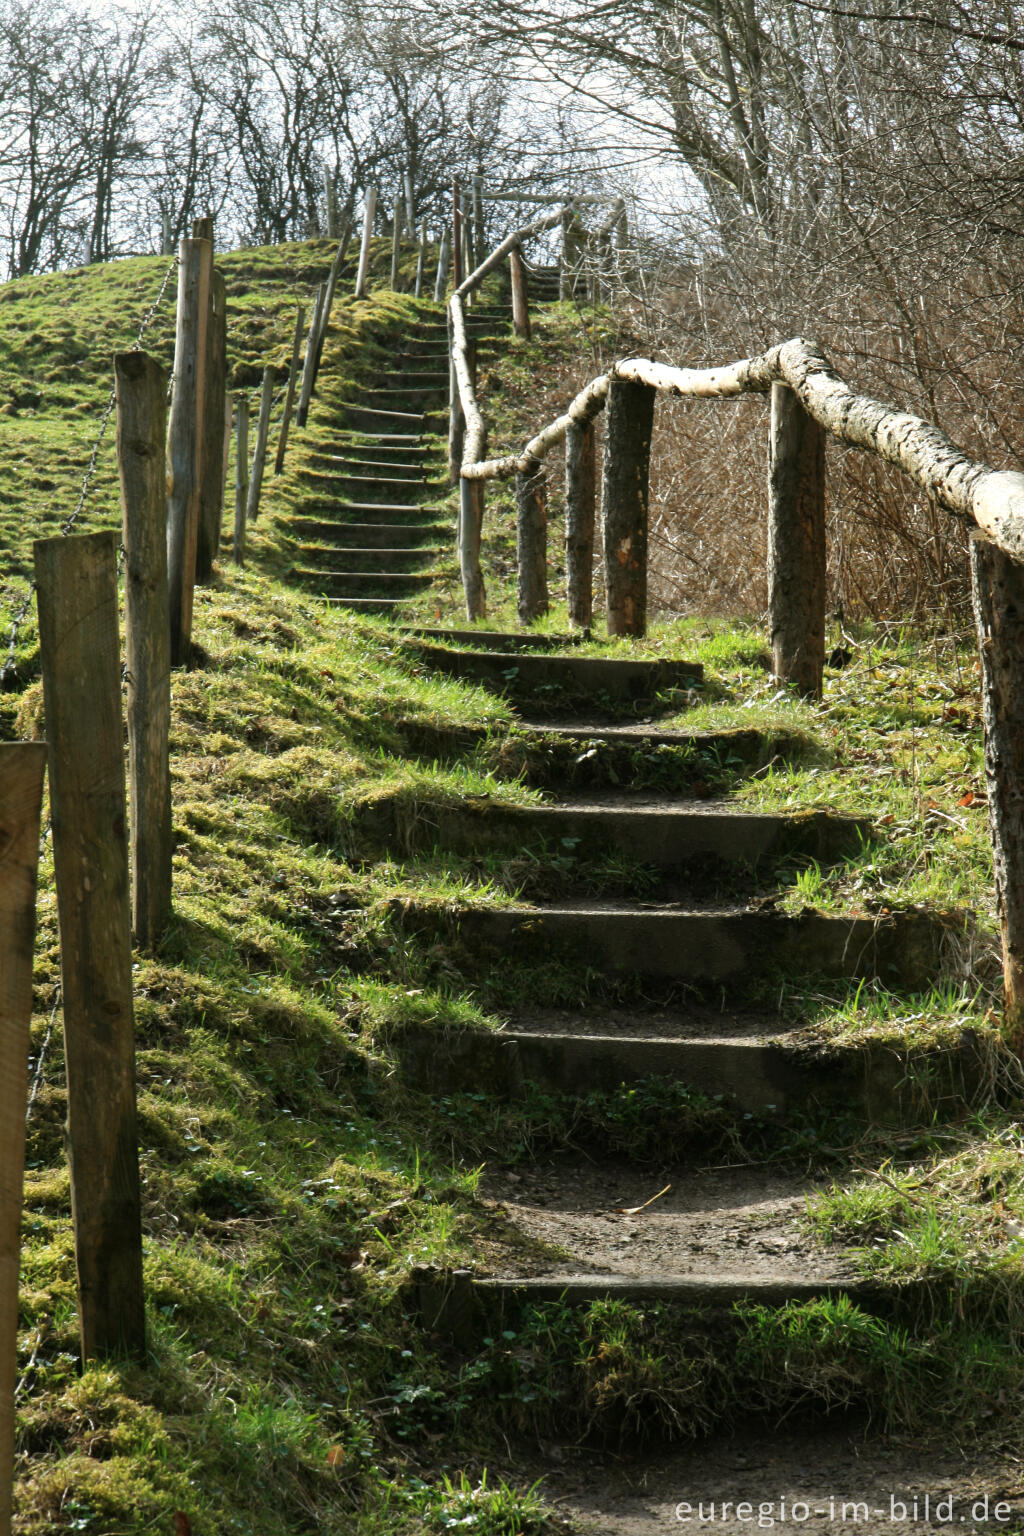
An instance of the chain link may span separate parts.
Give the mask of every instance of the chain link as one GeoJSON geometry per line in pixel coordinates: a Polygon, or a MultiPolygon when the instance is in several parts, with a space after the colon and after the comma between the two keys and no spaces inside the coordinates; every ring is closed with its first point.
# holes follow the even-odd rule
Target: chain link
{"type": "MultiPolygon", "coordinates": [[[[116,400],[113,387],[108,396],[75,508],[60,526],[60,536],[65,537],[70,534],[83,511],[116,400]]],[[[8,653],[0,673],[0,689],[5,687],[16,671],[15,655],[20,630],[30,610],[36,592],[36,584],[33,578],[21,603],[14,616],[9,636],[8,653]]],[[[177,267],[179,258],[175,254],[164,275],[158,294],[143,316],[132,350],[139,350],[163,300],[171,278],[177,267]]]]}

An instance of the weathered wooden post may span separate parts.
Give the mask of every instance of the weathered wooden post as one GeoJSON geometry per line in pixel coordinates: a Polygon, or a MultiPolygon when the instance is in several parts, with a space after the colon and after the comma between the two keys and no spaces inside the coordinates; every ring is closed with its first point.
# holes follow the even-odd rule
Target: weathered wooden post
{"type": "MultiPolygon", "coordinates": [[[[473,221],[471,212],[468,208],[463,211],[463,269],[466,276],[470,276],[475,269],[473,257],[473,221]]],[[[477,296],[477,289],[466,294],[465,303],[471,305],[475,304],[477,296]]]]}
{"type": "Polygon", "coordinates": [[[973,605],[979,646],[988,810],[1002,946],[1006,1022],[1012,1044],[1019,1054],[1024,1050],[1024,763],[1024,688],[1021,671],[1024,654],[1024,568],[980,532],[972,532],[970,543],[973,605]]]}
{"type": "Polygon", "coordinates": [[[167,539],[172,665],[186,664],[189,654],[203,458],[207,349],[213,252],[210,240],[185,238],[180,244],[178,286],[177,319],[172,402],[168,426],[168,456],[167,539]]]}
{"type": "Polygon", "coordinates": [[[0,743],[0,1536],[12,1536],[12,1490],[15,1441],[14,1404],[17,1364],[20,1232],[22,1218],[26,1111],[32,1006],[32,981],[41,800],[47,749],[44,743],[0,743]]]}
{"type": "Polygon", "coordinates": [[[170,256],[174,249],[171,219],[169,214],[166,210],[161,213],[161,241],[160,254],[166,256],[170,256]]]}
{"type": "Polygon", "coordinates": [[[327,335],[336,289],[347,248],[349,233],[346,228],[339,244],[329,272],[322,304],[320,308],[313,375],[311,388],[315,388],[327,335]]]}
{"type": "Polygon", "coordinates": [[[145,1359],[145,1329],[136,1116],[131,941],[115,533],[102,533],[37,541],[34,546],[60,940],[68,1103],[67,1132],[83,1358],[113,1354],[145,1359]]]}
{"type": "Polygon", "coordinates": [[[447,227],[442,233],[434,292],[434,301],[440,303],[444,297],[451,248],[449,234],[447,227]]]}
{"type": "Polygon", "coordinates": [[[525,339],[530,339],[531,333],[525,270],[521,249],[517,246],[509,254],[513,330],[516,335],[525,339]]]}
{"type": "Polygon", "coordinates": [[[258,517],[268,438],[273,394],[274,373],[271,365],[264,368],[256,441],[250,475],[246,513],[246,523],[254,523],[258,517]]]}
{"type": "Polygon", "coordinates": [[[328,238],[333,239],[338,239],[338,216],[336,190],[336,176],[332,174],[330,167],[325,164],[324,171],[325,199],[326,211],[326,226],[328,238]]]}
{"type": "Polygon", "coordinates": [[[305,428],[315,380],[321,320],[326,303],[327,285],[322,283],[318,289],[313,308],[307,340],[298,410],[296,416],[297,427],[305,428]]]}
{"type": "Polygon", "coordinates": [[[483,216],[483,177],[479,174],[475,174],[472,179],[472,202],[474,241],[473,247],[474,253],[474,267],[479,267],[486,257],[484,221],[483,216]]]}
{"type": "Polygon", "coordinates": [[[533,460],[527,471],[516,473],[517,527],[517,607],[519,622],[525,626],[548,612],[547,565],[547,488],[544,467],[540,461],[533,460]]]}
{"type": "Polygon", "coordinates": [[[590,421],[583,425],[571,423],[567,430],[565,444],[565,532],[568,618],[572,628],[590,629],[592,623],[593,552],[596,496],[596,448],[594,422],[590,421]]]}
{"type": "MultiPolygon", "coordinates": [[[[225,399],[224,436],[222,454],[222,509],[227,503],[230,452],[234,426],[233,409],[233,397],[229,392],[225,392],[225,399]]],[[[221,539],[218,535],[218,545],[221,539]]]]}
{"type": "Polygon", "coordinates": [[[407,167],[403,176],[403,182],[405,197],[405,215],[407,227],[410,233],[414,235],[415,231],[415,203],[413,181],[411,170],[407,167]]]}
{"type": "Polygon", "coordinates": [[[427,224],[425,219],[421,225],[414,294],[417,299],[421,298],[423,286],[427,255],[428,241],[427,224]]]}
{"type": "Polygon", "coordinates": [[[561,243],[559,255],[559,300],[564,301],[572,298],[572,281],[569,269],[570,226],[571,213],[567,210],[562,213],[560,224],[561,230],[561,243]]]}
{"type": "Polygon", "coordinates": [[[125,556],[126,665],[129,752],[132,922],[138,947],[153,950],[170,919],[173,853],[169,753],[170,707],[170,638],[166,548],[164,521],[165,477],[166,373],[154,359],[139,351],[115,356],[115,384],[117,407],[117,443],[125,556]]]}
{"type": "Polygon", "coordinates": [[[607,626],[610,635],[644,635],[646,627],[647,549],[650,452],[656,390],[651,386],[613,378],[608,389],[602,496],[607,626]]]}
{"type": "Polygon", "coordinates": [[[224,483],[222,462],[227,361],[226,290],[223,275],[215,269],[211,275],[209,327],[207,338],[207,363],[204,396],[206,417],[202,434],[203,453],[200,489],[195,578],[197,584],[208,584],[212,577],[214,562],[218,555],[222,520],[224,483]]]}
{"type": "Polygon", "coordinates": [[[486,595],[480,560],[480,553],[484,507],[484,480],[460,478],[460,497],[458,543],[461,576],[464,590],[467,618],[472,621],[486,616],[486,595]]]}
{"type": "Polygon", "coordinates": [[[274,470],[275,476],[280,475],[284,467],[288,436],[295,395],[305,314],[304,305],[300,302],[297,306],[297,314],[286,394],[284,404],[274,470]]]}
{"type": "Polygon", "coordinates": [[[248,442],[249,434],[249,402],[245,395],[240,393],[235,395],[235,410],[237,426],[235,510],[233,538],[233,562],[238,565],[244,565],[246,524],[246,509],[248,498],[249,476],[248,442]]]}
{"type": "MultiPolygon", "coordinates": [[[[453,485],[459,482],[466,426],[454,361],[454,345],[451,317],[449,313],[449,357],[450,361],[449,378],[449,426],[448,449],[449,475],[453,485]]],[[[476,349],[473,340],[467,340],[466,355],[471,379],[475,382],[476,349]]]]}
{"type": "Polygon", "coordinates": [[[391,275],[390,286],[393,291],[397,292],[399,288],[399,267],[403,214],[401,196],[396,196],[393,207],[392,255],[391,260],[391,275]]]}
{"type": "Polygon", "coordinates": [[[368,282],[370,246],[376,209],[376,188],[371,186],[367,190],[365,195],[360,254],[355,291],[355,298],[364,298],[368,291],[368,282]]]}
{"type": "Polygon", "coordinates": [[[453,262],[453,287],[457,290],[461,285],[464,277],[463,258],[463,232],[462,213],[459,182],[456,178],[453,184],[452,258],[453,262]]]}
{"type": "Polygon", "coordinates": [[[785,383],[772,385],[768,483],[769,489],[768,568],[769,621],[774,673],[779,680],[796,688],[805,697],[821,697],[825,644],[826,568],[825,512],[825,431],[805,410],[797,395],[785,383]]]}
{"type": "Polygon", "coordinates": [[[205,215],[194,220],[192,226],[192,239],[204,239],[210,241],[212,246],[214,239],[214,215],[205,215]]]}

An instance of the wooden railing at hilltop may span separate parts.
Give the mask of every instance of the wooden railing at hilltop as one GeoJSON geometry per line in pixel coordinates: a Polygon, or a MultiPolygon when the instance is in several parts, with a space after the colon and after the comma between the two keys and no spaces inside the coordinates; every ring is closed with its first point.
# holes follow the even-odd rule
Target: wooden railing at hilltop
{"type": "Polygon", "coordinates": [[[570,624],[587,628],[592,616],[591,581],[597,487],[594,422],[607,409],[601,484],[601,515],[608,633],[641,636],[646,628],[647,548],[650,451],[656,395],[712,400],[757,393],[771,395],[768,466],[768,553],[769,623],[774,672],[780,681],[812,699],[821,695],[826,623],[825,441],[828,434],[893,464],[940,506],[971,525],[972,594],[980,657],[990,826],[1002,946],[1006,1016],[1019,1048],[1024,1048],[1024,472],[995,470],[967,455],[935,425],[853,390],[815,344],[796,337],[753,357],[710,368],[675,368],[643,358],[623,359],[589,382],[566,407],[515,453],[485,459],[487,430],[476,394],[463,304],[498,263],[511,256],[514,304],[517,260],[524,241],[573,215],[573,202],[511,235],[458,286],[449,301],[452,369],[465,430],[457,465],[460,489],[459,549],[468,618],[477,620],[487,612],[479,558],[485,482],[515,477],[517,498],[518,610],[521,623],[528,624],[547,611],[545,457],[561,441],[566,445],[566,553],[570,624]]]}

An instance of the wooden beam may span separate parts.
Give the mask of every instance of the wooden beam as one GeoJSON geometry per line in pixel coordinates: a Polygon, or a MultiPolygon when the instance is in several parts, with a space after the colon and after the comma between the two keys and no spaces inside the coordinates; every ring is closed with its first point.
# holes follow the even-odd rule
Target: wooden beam
{"type": "Polygon", "coordinates": [[[22,1221],[25,1129],[33,990],[32,983],[41,803],[47,749],[45,743],[0,743],[0,1536],[11,1536],[15,1427],[14,1400],[17,1366],[20,1235],[22,1221]]]}
{"type": "Polygon", "coordinates": [[[56,883],[60,929],[68,1111],[67,1133],[83,1359],[113,1355],[145,1360],[145,1327],[136,1115],[131,935],[115,533],[105,532],[34,543],[56,883]]]}
{"type": "Polygon", "coordinates": [[[602,500],[607,626],[609,635],[644,635],[646,627],[648,509],[650,452],[656,391],[649,386],[614,379],[609,386],[605,437],[602,500]]]}

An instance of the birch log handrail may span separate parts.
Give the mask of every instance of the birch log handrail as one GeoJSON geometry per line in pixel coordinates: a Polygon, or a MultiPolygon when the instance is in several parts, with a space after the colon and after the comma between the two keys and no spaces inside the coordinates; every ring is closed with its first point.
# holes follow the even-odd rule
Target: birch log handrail
{"type": "MultiPolygon", "coordinates": [[[[754,357],[708,369],[677,368],[640,358],[622,359],[580,391],[565,412],[532,438],[519,453],[489,460],[471,458],[471,435],[468,430],[461,474],[468,479],[506,478],[526,471],[564,438],[570,424],[584,425],[602,408],[612,379],[642,384],[683,399],[726,399],[749,393],[768,393],[775,382],[790,386],[812,419],[840,441],[866,449],[896,466],[947,510],[971,520],[1010,557],[1024,558],[1024,472],[994,470],[968,456],[940,429],[913,414],[897,410],[869,396],[855,392],[835,371],[826,356],[810,342],[797,337],[754,357]]],[[[482,424],[474,397],[472,405],[482,424]]]]}

